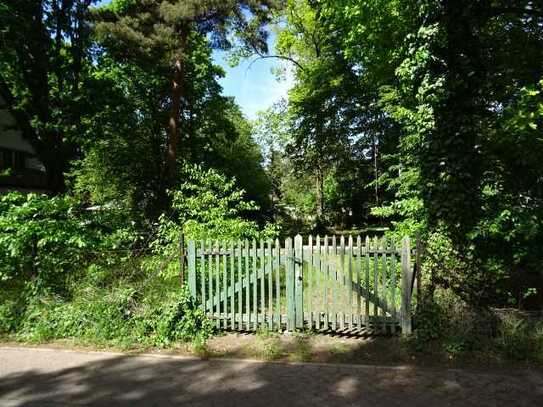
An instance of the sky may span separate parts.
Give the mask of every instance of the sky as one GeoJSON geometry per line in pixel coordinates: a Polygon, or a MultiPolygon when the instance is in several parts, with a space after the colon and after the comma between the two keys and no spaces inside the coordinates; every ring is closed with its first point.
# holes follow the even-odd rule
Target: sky
{"type": "MultiPolygon", "coordinates": [[[[219,80],[225,96],[233,96],[247,118],[252,120],[256,118],[256,113],[266,109],[282,98],[286,98],[288,90],[293,86],[293,78],[291,73],[288,69],[286,78],[279,82],[271,71],[272,67],[284,66],[285,62],[280,61],[275,58],[258,60],[251,64],[252,59],[241,61],[239,65],[233,68],[229,66],[226,60],[226,53],[221,51],[214,51],[213,56],[214,62],[222,67],[226,73],[225,77],[219,80]]],[[[273,49],[274,36],[270,36],[270,49],[273,49]]],[[[109,3],[110,0],[100,0],[97,5],[109,3]]]]}
{"type": "Polygon", "coordinates": [[[229,67],[225,59],[225,53],[216,51],[213,55],[215,63],[223,67],[226,72],[226,76],[219,81],[223,88],[223,94],[229,96],[233,96],[247,118],[254,119],[258,111],[264,110],[271,106],[282,98],[286,98],[288,91],[293,85],[293,78],[291,73],[287,68],[287,74],[285,79],[278,81],[275,76],[271,71],[273,67],[284,66],[285,63],[274,58],[257,60],[252,63],[253,59],[241,61],[239,65],[233,68],[229,67]]]}

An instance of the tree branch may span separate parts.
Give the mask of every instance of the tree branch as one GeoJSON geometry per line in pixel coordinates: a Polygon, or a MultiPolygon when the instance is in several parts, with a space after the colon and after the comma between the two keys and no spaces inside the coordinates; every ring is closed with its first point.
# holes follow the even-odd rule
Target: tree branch
{"type": "Polygon", "coordinates": [[[299,62],[292,58],[287,56],[279,55],[264,55],[258,52],[257,53],[257,57],[252,61],[251,62],[247,69],[250,69],[255,62],[262,59],[270,59],[274,58],[287,61],[290,62],[295,65],[301,70],[305,70],[305,68],[299,62]]]}

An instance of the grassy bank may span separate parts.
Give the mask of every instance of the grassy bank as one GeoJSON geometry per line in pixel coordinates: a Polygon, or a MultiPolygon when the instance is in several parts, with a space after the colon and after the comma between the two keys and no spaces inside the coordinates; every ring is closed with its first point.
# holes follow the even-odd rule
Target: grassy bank
{"type": "Polygon", "coordinates": [[[113,347],[124,349],[155,347],[166,347],[178,342],[203,342],[212,334],[212,328],[185,290],[180,288],[178,278],[151,272],[144,272],[142,268],[137,268],[135,273],[128,270],[118,270],[114,273],[100,267],[92,266],[77,278],[65,282],[63,292],[39,289],[33,282],[14,281],[0,289],[0,332],[4,338],[21,342],[39,343],[68,338],[79,343],[102,347],[113,347]]]}

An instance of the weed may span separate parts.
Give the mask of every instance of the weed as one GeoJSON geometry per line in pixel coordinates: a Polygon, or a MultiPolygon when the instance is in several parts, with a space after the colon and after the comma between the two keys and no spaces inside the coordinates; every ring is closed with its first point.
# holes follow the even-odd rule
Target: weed
{"type": "Polygon", "coordinates": [[[197,356],[203,359],[208,359],[211,355],[211,353],[207,345],[205,338],[199,335],[192,341],[191,346],[192,353],[197,356]]]}
{"type": "Polygon", "coordinates": [[[291,355],[291,360],[299,362],[308,362],[312,360],[312,349],[309,336],[305,334],[295,334],[294,338],[294,342],[295,346],[293,351],[291,355]]]}

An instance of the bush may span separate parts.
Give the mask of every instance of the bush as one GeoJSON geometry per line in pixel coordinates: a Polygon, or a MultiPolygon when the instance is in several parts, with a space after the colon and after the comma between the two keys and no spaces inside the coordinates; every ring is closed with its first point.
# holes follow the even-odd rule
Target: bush
{"type": "Polygon", "coordinates": [[[96,212],[85,210],[81,202],[70,196],[58,196],[51,198],[45,195],[30,194],[26,195],[15,192],[0,197],[0,281],[6,281],[10,279],[34,280],[33,289],[52,289],[57,292],[62,292],[66,278],[72,273],[84,269],[86,264],[97,261],[96,253],[119,248],[124,244],[129,244],[133,239],[133,232],[115,211],[100,211],[96,212]]]}
{"type": "Polygon", "coordinates": [[[443,335],[445,319],[444,321],[445,313],[441,306],[432,299],[421,300],[415,316],[416,326],[416,330],[414,331],[416,342],[416,346],[417,350],[422,350],[430,341],[439,339],[443,335]]]}
{"type": "Polygon", "coordinates": [[[443,327],[442,340],[445,350],[451,354],[458,354],[464,352],[479,351],[487,347],[489,343],[496,334],[497,324],[497,318],[490,310],[483,308],[475,308],[448,290],[440,290],[438,293],[438,300],[443,311],[443,327]]]}
{"type": "Polygon", "coordinates": [[[185,165],[183,172],[185,180],[178,189],[170,191],[172,199],[172,210],[176,215],[170,219],[162,215],[160,222],[159,234],[167,240],[174,232],[174,240],[178,239],[181,229],[188,239],[215,239],[219,240],[230,239],[257,239],[277,236],[272,225],[262,228],[254,221],[246,219],[249,215],[257,212],[259,208],[254,202],[245,200],[245,191],[237,188],[235,179],[230,179],[211,169],[205,170],[198,166],[185,165]]]}
{"type": "Polygon", "coordinates": [[[21,313],[17,314],[13,303],[1,303],[0,308],[0,331],[6,334],[14,334],[17,339],[33,342],[40,342],[58,339],[72,338],[97,345],[108,344],[124,347],[143,346],[166,346],[174,342],[184,342],[207,339],[212,334],[212,326],[185,289],[163,295],[160,300],[137,290],[135,286],[121,285],[115,288],[100,289],[85,287],[75,294],[70,302],[56,296],[29,297],[21,313]]]}
{"type": "Polygon", "coordinates": [[[16,302],[11,300],[4,300],[4,302],[0,302],[0,336],[13,332],[17,329],[17,321],[18,323],[16,302]]]}
{"type": "Polygon", "coordinates": [[[536,322],[512,310],[504,312],[499,312],[483,308],[474,308],[454,294],[451,290],[444,290],[438,289],[432,299],[426,299],[420,303],[415,317],[415,329],[412,342],[417,351],[429,351],[437,349],[451,356],[467,356],[475,352],[502,359],[522,361],[536,361],[543,362],[543,321],[536,322]]]}
{"type": "Polygon", "coordinates": [[[154,335],[153,344],[156,346],[166,346],[173,342],[184,342],[207,339],[211,334],[213,329],[210,321],[206,319],[204,313],[193,300],[186,287],[179,299],[174,299],[156,304],[150,308],[147,320],[151,321],[150,328],[154,335]]]}
{"type": "Polygon", "coordinates": [[[265,239],[277,237],[277,229],[271,225],[260,226],[256,221],[248,220],[247,216],[259,209],[255,203],[245,201],[245,192],[237,188],[234,179],[229,179],[213,170],[205,170],[197,166],[185,165],[183,172],[186,180],[178,189],[170,191],[172,202],[172,210],[170,216],[162,215],[159,220],[156,238],[150,243],[155,256],[147,259],[146,265],[147,269],[164,269],[164,275],[172,276],[179,274],[178,261],[170,261],[178,256],[180,235],[184,233],[185,239],[229,241],[247,239],[265,239]]]}
{"type": "Polygon", "coordinates": [[[543,321],[536,321],[513,311],[509,311],[501,316],[499,330],[497,338],[497,343],[500,349],[507,358],[515,360],[531,360],[543,362],[543,321]]]}

